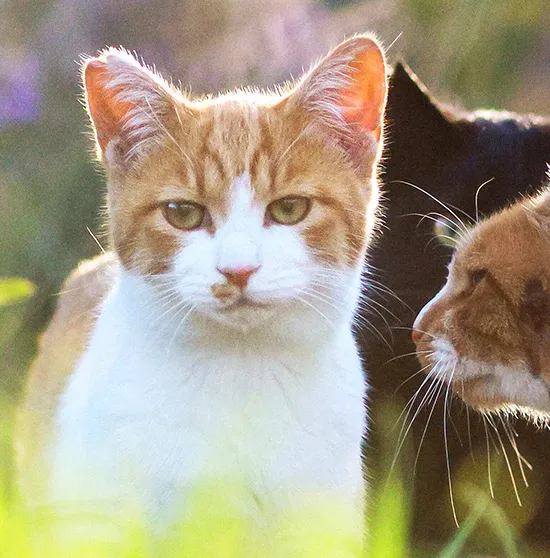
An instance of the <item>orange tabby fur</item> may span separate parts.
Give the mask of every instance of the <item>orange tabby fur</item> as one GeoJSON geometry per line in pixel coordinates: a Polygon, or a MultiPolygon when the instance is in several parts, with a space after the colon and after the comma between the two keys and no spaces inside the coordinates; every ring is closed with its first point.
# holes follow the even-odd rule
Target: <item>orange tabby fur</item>
{"type": "Polygon", "coordinates": [[[549,413],[548,398],[550,378],[550,193],[546,192],[536,197],[523,200],[462,233],[450,266],[447,282],[442,290],[423,310],[416,321],[413,337],[417,346],[418,356],[423,366],[449,370],[444,381],[451,381],[452,389],[466,402],[479,410],[496,410],[515,407],[526,408],[537,413],[549,413]],[[443,341],[447,344],[438,352],[438,346],[443,341]],[[436,364],[442,357],[444,364],[436,364]]]}
{"type": "MultiPolygon", "coordinates": [[[[191,199],[208,207],[214,217],[224,215],[228,208],[227,190],[216,186],[234,181],[240,174],[249,173],[259,204],[297,193],[317,200],[306,224],[299,224],[306,242],[319,259],[344,267],[360,265],[373,229],[378,188],[372,170],[379,155],[375,145],[381,135],[385,87],[365,92],[363,71],[385,76],[384,60],[378,48],[367,48],[373,38],[357,37],[337,47],[342,59],[353,61],[359,51],[363,60],[350,65],[350,74],[355,76],[343,94],[335,87],[342,78],[335,65],[334,88],[325,101],[328,112],[332,103],[345,103],[344,123],[326,113],[313,118],[307,107],[316,94],[314,69],[295,87],[279,95],[238,92],[211,99],[191,101],[152,73],[145,70],[153,85],[145,107],[141,98],[124,97],[126,84],[108,80],[117,63],[108,51],[85,66],[88,107],[95,124],[99,158],[105,163],[109,185],[110,240],[118,256],[106,255],[81,265],[65,284],[54,316],[42,338],[37,359],[31,369],[20,417],[20,438],[25,442],[20,452],[23,478],[33,477],[42,466],[38,455],[50,438],[59,396],[87,343],[104,298],[111,287],[119,265],[150,277],[170,271],[170,263],[181,242],[181,233],[169,225],[158,210],[160,200],[191,199]],[[342,125],[370,128],[370,134],[349,136],[334,130],[342,125]],[[365,112],[360,99],[379,98],[377,113],[365,112]],[[353,209],[368,207],[366,215],[353,209]],[[111,114],[103,126],[102,114],[111,114]],[[112,125],[117,118],[121,126],[112,125]]],[[[138,83],[143,68],[127,79],[138,83]]],[[[319,95],[328,91],[319,86],[319,95]]]]}

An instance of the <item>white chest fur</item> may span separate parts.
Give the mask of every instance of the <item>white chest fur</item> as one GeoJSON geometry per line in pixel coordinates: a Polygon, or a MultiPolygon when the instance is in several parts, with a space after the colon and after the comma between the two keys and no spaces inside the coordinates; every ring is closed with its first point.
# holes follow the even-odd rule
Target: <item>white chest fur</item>
{"type": "Polygon", "coordinates": [[[136,297],[135,278],[122,277],[107,299],[88,348],[63,394],[57,417],[57,439],[53,449],[52,497],[55,502],[116,506],[127,504],[143,506],[154,524],[163,526],[188,511],[188,499],[194,490],[214,480],[238,488],[233,495],[239,512],[251,516],[295,510],[323,501],[335,507],[343,506],[360,528],[362,524],[363,480],[361,462],[361,448],[365,425],[363,404],[365,385],[349,324],[321,327],[315,313],[304,312],[278,316],[277,323],[245,333],[211,323],[186,323],[172,340],[147,314],[143,296],[136,297]]]}

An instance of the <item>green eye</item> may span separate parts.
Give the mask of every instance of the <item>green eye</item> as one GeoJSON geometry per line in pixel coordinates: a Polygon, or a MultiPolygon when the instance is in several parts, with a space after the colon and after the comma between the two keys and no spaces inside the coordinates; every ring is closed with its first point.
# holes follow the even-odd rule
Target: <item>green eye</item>
{"type": "Polygon", "coordinates": [[[307,215],[310,209],[311,205],[310,199],[303,197],[284,197],[269,204],[266,211],[266,215],[273,221],[279,224],[286,225],[294,225],[303,220],[307,215]]]}
{"type": "Polygon", "coordinates": [[[204,206],[188,201],[183,201],[179,202],[169,202],[164,205],[162,209],[165,218],[169,224],[178,229],[190,231],[202,227],[211,225],[211,220],[209,212],[204,206]]]}
{"type": "Polygon", "coordinates": [[[457,226],[453,223],[446,219],[438,218],[435,222],[434,227],[434,231],[439,243],[445,246],[455,249],[460,239],[459,231],[457,226]]]}

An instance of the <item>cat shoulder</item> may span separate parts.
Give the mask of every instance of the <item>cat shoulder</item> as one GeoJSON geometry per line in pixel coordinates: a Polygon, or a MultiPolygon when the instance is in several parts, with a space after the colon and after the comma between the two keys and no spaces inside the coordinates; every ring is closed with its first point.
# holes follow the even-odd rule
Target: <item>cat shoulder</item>
{"type": "Polygon", "coordinates": [[[17,448],[19,467],[21,474],[21,488],[25,491],[31,490],[31,486],[39,482],[37,470],[43,469],[43,448],[50,441],[53,434],[53,426],[59,398],[78,360],[84,351],[103,302],[113,282],[119,266],[114,255],[107,253],[89,260],[81,262],[65,281],[60,290],[57,307],[48,326],[40,338],[37,355],[29,370],[23,399],[19,408],[17,430],[17,448]]]}

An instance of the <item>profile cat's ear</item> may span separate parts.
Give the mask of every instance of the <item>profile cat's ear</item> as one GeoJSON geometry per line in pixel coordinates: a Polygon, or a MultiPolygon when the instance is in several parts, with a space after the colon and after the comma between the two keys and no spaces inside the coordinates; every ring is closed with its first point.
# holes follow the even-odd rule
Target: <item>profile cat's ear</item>
{"type": "Polygon", "coordinates": [[[389,93],[388,95],[390,100],[389,110],[404,113],[406,120],[416,120],[418,125],[422,126],[422,122],[426,127],[436,130],[439,126],[445,129],[450,125],[448,119],[441,109],[437,102],[427,88],[409,66],[400,61],[396,63],[390,78],[389,93]]]}
{"type": "Polygon", "coordinates": [[[300,106],[321,124],[328,133],[349,155],[352,161],[360,164],[367,154],[375,154],[379,146],[382,131],[387,89],[386,66],[384,54],[378,42],[370,36],[358,35],[343,42],[324,58],[305,75],[291,94],[288,100],[291,106],[300,106]]]}
{"type": "Polygon", "coordinates": [[[149,152],[167,132],[166,127],[171,119],[177,118],[176,103],[182,103],[181,95],[161,78],[140,63],[126,51],[110,48],[97,57],[86,60],[82,70],[86,107],[94,129],[99,159],[105,160],[108,165],[128,165],[149,152]]]}

